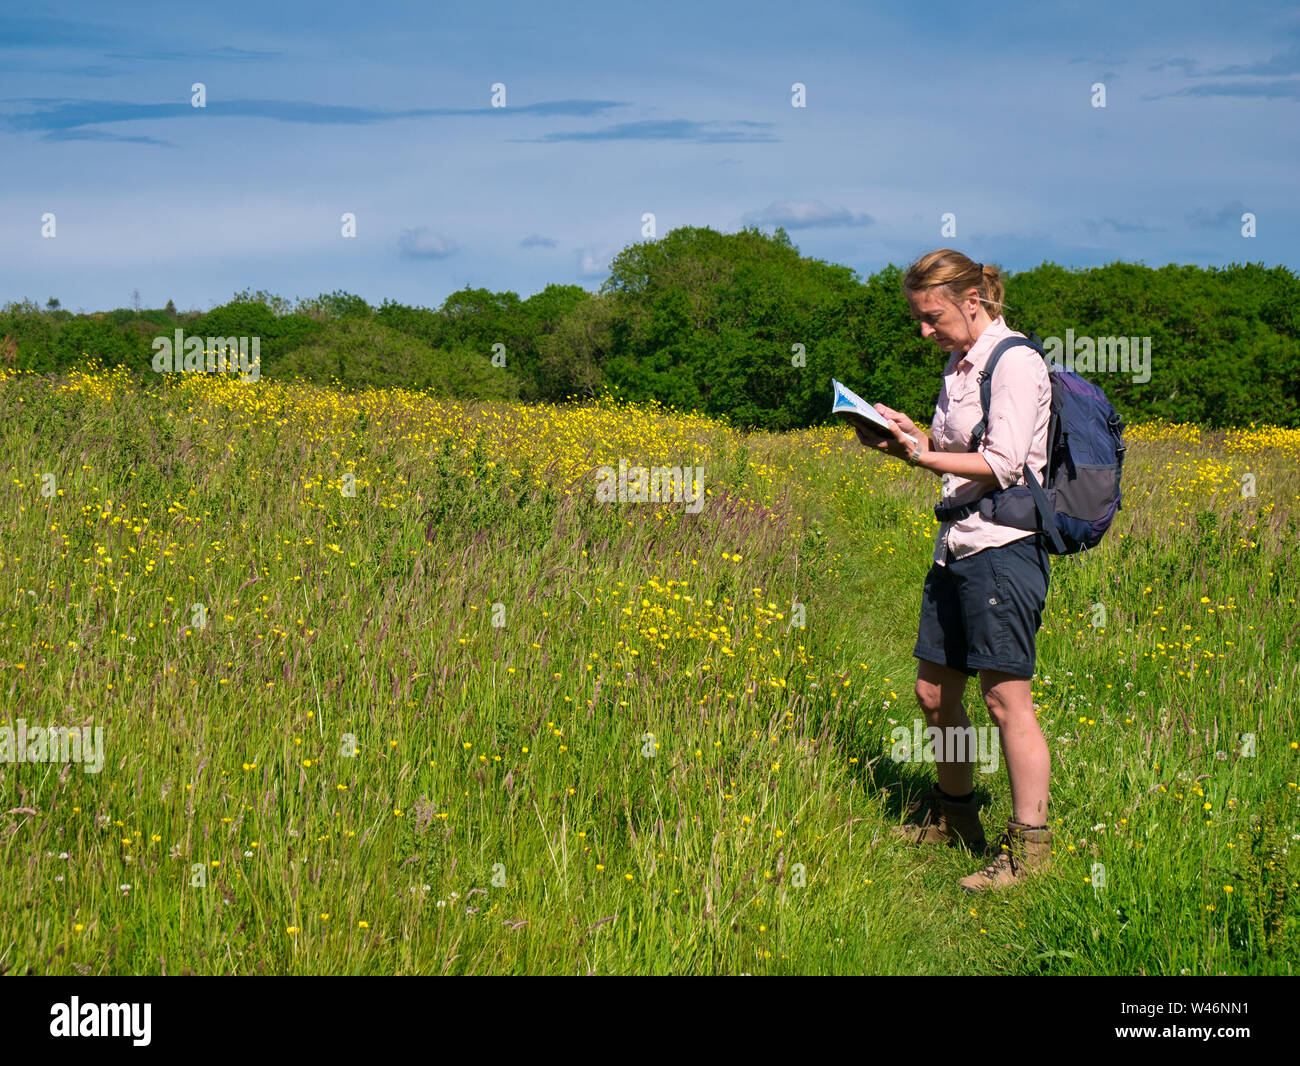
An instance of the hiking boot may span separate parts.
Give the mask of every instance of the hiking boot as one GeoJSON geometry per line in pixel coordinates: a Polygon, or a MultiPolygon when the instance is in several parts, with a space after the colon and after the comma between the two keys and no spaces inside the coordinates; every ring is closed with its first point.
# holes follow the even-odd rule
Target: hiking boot
{"type": "Polygon", "coordinates": [[[1049,869],[1052,849],[1052,832],[1046,829],[1032,829],[1027,824],[1008,819],[1007,830],[1001,834],[997,843],[997,853],[990,864],[960,881],[961,887],[969,892],[1005,888],[1023,881],[1030,873],[1049,869]]]}
{"type": "Polygon", "coordinates": [[[891,827],[891,836],[912,843],[962,845],[975,854],[984,854],[987,849],[985,836],[978,814],[981,804],[974,796],[963,802],[954,801],[940,792],[936,784],[927,795],[910,805],[906,813],[908,817],[921,816],[918,822],[891,827]]]}

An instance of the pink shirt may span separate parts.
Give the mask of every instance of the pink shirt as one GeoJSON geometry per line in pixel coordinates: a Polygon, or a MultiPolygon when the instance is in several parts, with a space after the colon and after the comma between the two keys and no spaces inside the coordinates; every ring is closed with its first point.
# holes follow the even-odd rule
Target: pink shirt
{"type": "MultiPolygon", "coordinates": [[[[992,384],[989,421],[978,453],[984,456],[1002,488],[1025,484],[1021,467],[1027,461],[1041,484],[1044,478],[1051,399],[1051,382],[1045,360],[1028,345],[1006,348],[996,368],[992,384]]],[[[996,344],[1004,338],[1024,335],[1010,330],[1000,316],[985,329],[967,352],[953,351],[948,362],[930,433],[935,448],[948,452],[967,452],[973,430],[982,417],[979,376],[996,344]]],[[[989,521],[977,512],[958,521],[941,524],[936,539],[934,562],[945,566],[945,548],[959,558],[1032,535],[1027,531],[989,521]]],[[[943,474],[942,505],[964,505],[993,490],[993,486],[951,474],[943,474]]]]}

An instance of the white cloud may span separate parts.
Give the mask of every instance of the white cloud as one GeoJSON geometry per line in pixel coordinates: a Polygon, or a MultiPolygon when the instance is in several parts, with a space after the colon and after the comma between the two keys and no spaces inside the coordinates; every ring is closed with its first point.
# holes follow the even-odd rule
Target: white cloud
{"type": "Polygon", "coordinates": [[[402,256],[406,258],[423,259],[439,259],[448,257],[458,251],[458,247],[450,238],[430,230],[426,227],[418,227],[401,232],[398,243],[402,256]]]}
{"type": "Polygon", "coordinates": [[[761,226],[781,226],[787,229],[822,227],[863,226],[872,224],[873,220],[868,214],[854,214],[845,208],[828,206],[820,201],[782,201],[774,202],[764,209],[746,214],[744,218],[747,224],[761,226]]]}
{"type": "Polygon", "coordinates": [[[619,249],[612,249],[606,246],[581,248],[578,252],[579,274],[584,277],[596,277],[608,274],[610,262],[619,249]]]}

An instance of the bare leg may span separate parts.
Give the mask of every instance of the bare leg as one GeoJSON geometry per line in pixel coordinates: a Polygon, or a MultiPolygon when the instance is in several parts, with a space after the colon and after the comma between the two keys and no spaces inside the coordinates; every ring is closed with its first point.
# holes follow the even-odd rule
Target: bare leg
{"type": "Polygon", "coordinates": [[[1049,793],[1050,753],[1033,710],[1031,680],[998,671],[984,670],[979,675],[984,699],[991,719],[998,729],[1010,784],[1015,821],[1034,826],[1046,824],[1049,793]]]}
{"type": "MultiPolygon", "coordinates": [[[[964,673],[926,660],[918,660],[918,674],[915,693],[928,725],[945,730],[949,727],[966,728],[971,724],[962,703],[967,677],[964,673]]],[[[966,751],[968,758],[961,762],[942,762],[947,745],[939,745],[936,750],[936,767],[939,788],[948,796],[962,796],[973,791],[973,752],[966,751]]]]}

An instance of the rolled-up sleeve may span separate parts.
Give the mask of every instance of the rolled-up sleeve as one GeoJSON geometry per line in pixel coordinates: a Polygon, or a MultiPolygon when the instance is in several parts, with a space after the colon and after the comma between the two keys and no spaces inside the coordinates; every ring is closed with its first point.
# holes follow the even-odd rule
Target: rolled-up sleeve
{"type": "Polygon", "coordinates": [[[979,451],[987,461],[1001,488],[1007,488],[1019,481],[1031,448],[1044,392],[1050,396],[1051,385],[1044,359],[1030,347],[1020,346],[1005,350],[996,367],[992,384],[988,425],[979,451]]]}

